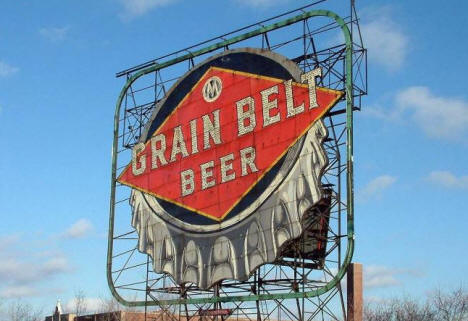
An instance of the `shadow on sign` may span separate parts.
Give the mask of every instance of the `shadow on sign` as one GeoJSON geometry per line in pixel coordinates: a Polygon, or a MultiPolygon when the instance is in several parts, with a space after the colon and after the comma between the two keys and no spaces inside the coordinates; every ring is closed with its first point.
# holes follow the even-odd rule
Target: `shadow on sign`
{"type": "Polygon", "coordinates": [[[282,259],[278,260],[278,264],[287,265],[295,264],[297,266],[313,269],[323,269],[326,255],[326,247],[327,243],[332,191],[331,189],[323,189],[324,196],[320,201],[307,211],[302,220],[303,232],[300,237],[293,240],[284,245],[281,253],[282,259]],[[290,261],[295,258],[299,259],[299,262],[290,261]]]}

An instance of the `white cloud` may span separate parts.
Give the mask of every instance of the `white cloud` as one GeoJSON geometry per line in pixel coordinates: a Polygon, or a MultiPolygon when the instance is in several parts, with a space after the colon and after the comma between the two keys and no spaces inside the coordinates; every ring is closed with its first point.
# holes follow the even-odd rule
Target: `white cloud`
{"type": "Polygon", "coordinates": [[[69,29],[68,25],[67,27],[53,27],[43,28],[39,29],[39,34],[45,38],[52,42],[58,42],[63,41],[66,37],[68,33],[69,29]]]}
{"type": "Polygon", "coordinates": [[[424,131],[430,137],[452,140],[464,140],[468,133],[468,102],[460,98],[447,97],[437,96],[431,92],[429,88],[421,86],[413,86],[402,90],[397,93],[394,98],[394,107],[385,109],[380,106],[369,107],[363,112],[367,115],[388,121],[399,122],[404,122],[408,120],[424,131]]]}
{"type": "Polygon", "coordinates": [[[364,301],[365,299],[365,304],[384,304],[389,301],[388,300],[378,296],[366,295],[365,296],[364,301]]]}
{"type": "Polygon", "coordinates": [[[152,10],[156,8],[171,4],[178,0],[119,0],[125,11],[121,14],[121,18],[125,20],[130,20],[136,17],[143,15],[152,10]]]}
{"type": "Polygon", "coordinates": [[[416,277],[421,277],[422,273],[419,271],[408,269],[394,268],[378,265],[370,265],[364,267],[363,274],[363,283],[366,288],[378,288],[396,286],[400,285],[401,281],[399,277],[409,276],[416,277]]]}
{"type": "Polygon", "coordinates": [[[76,298],[70,299],[72,300],[67,301],[63,307],[65,312],[69,313],[73,313],[77,310],[76,307],[77,303],[81,304],[81,305],[80,309],[85,310],[81,312],[88,313],[93,313],[97,312],[101,309],[103,304],[103,300],[99,298],[85,297],[81,302],[76,298]]]}
{"type": "Polygon", "coordinates": [[[382,175],[375,178],[366,184],[363,188],[358,191],[357,195],[357,199],[362,202],[367,201],[375,197],[380,197],[383,191],[389,187],[396,182],[396,178],[392,176],[388,175],[382,175]]]}
{"type": "Polygon", "coordinates": [[[45,279],[54,277],[54,276],[68,272],[70,269],[68,262],[65,257],[52,257],[45,260],[38,260],[34,258],[26,257],[20,253],[17,257],[1,258],[0,263],[0,280],[16,285],[20,284],[22,285],[30,283],[38,282],[45,279]]]}
{"type": "Polygon", "coordinates": [[[362,109],[362,114],[387,121],[398,122],[400,121],[400,116],[399,111],[395,108],[386,108],[380,105],[371,105],[362,109]]]}
{"type": "Polygon", "coordinates": [[[458,177],[449,171],[432,171],[427,178],[431,182],[444,187],[455,188],[468,188],[468,176],[462,176],[458,177]]]}
{"type": "Polygon", "coordinates": [[[55,274],[67,272],[69,269],[69,265],[67,259],[64,257],[53,257],[44,262],[40,270],[42,274],[46,276],[49,275],[53,275],[55,274]]]}
{"type": "Polygon", "coordinates": [[[364,286],[368,288],[385,287],[400,285],[400,281],[396,277],[397,272],[393,270],[383,266],[370,266],[364,269],[364,286]]]}
{"type": "Polygon", "coordinates": [[[360,26],[361,32],[363,39],[364,45],[368,50],[369,60],[384,66],[388,71],[394,71],[400,68],[403,64],[408,53],[408,47],[409,39],[402,29],[392,18],[393,14],[389,7],[382,7],[378,8],[368,8],[362,11],[361,17],[363,21],[360,26]]]}
{"type": "Polygon", "coordinates": [[[25,256],[23,252],[17,256],[19,257],[7,258],[0,257],[0,298],[21,298],[38,295],[44,292],[42,289],[44,283],[49,283],[57,276],[71,271],[68,261],[62,257],[50,258],[44,261],[39,261],[36,259],[21,257],[19,255],[25,256]]]}
{"type": "Polygon", "coordinates": [[[15,244],[19,242],[21,235],[19,234],[10,234],[12,235],[0,236],[0,252],[2,252],[13,246],[15,244]]]}
{"type": "Polygon", "coordinates": [[[425,133],[433,137],[454,139],[461,136],[468,131],[468,102],[461,99],[435,96],[427,87],[410,87],[396,94],[396,102],[399,110],[399,114],[409,113],[412,119],[418,126],[422,128],[425,133]]]}
{"type": "Polygon", "coordinates": [[[65,238],[70,238],[72,239],[85,237],[90,232],[93,230],[93,226],[91,222],[87,219],[80,219],[69,227],[62,235],[65,238]]]}
{"type": "Polygon", "coordinates": [[[3,61],[0,61],[0,77],[6,77],[14,74],[18,72],[19,70],[20,69],[11,65],[10,65],[3,61]]]}
{"type": "Polygon", "coordinates": [[[72,270],[67,259],[62,253],[53,251],[41,252],[37,247],[37,243],[29,234],[29,239],[23,235],[14,234],[4,236],[0,238],[0,298],[20,298],[42,294],[49,289],[50,291],[51,282],[58,276],[71,272],[72,270]],[[37,255],[38,251],[42,254],[37,255]],[[46,283],[47,287],[43,287],[46,283]]]}
{"type": "Polygon", "coordinates": [[[24,285],[15,285],[11,286],[7,286],[4,288],[0,290],[0,298],[22,298],[36,296],[40,294],[40,292],[35,288],[30,286],[24,285]]]}

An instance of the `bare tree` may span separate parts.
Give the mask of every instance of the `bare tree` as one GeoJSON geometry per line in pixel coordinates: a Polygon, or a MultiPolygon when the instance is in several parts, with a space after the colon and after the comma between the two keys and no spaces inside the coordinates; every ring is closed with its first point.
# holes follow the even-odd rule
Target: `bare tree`
{"type": "Polygon", "coordinates": [[[9,305],[7,314],[10,321],[42,321],[43,317],[42,316],[43,312],[42,309],[36,309],[32,307],[33,306],[28,303],[23,302],[19,300],[13,302],[9,305]]]}
{"type": "Polygon", "coordinates": [[[100,313],[105,313],[119,311],[120,309],[120,305],[118,301],[113,297],[109,297],[111,298],[101,298],[100,300],[101,302],[100,307],[98,311],[100,313]]]}
{"type": "Polygon", "coordinates": [[[396,321],[435,321],[434,317],[434,313],[430,306],[427,302],[421,303],[409,298],[401,300],[394,300],[394,307],[395,315],[394,317],[396,321]]]}
{"type": "Polygon", "coordinates": [[[75,290],[74,303],[74,314],[78,316],[81,316],[87,314],[87,307],[86,298],[85,294],[83,290],[77,290],[76,292],[75,290]]]}
{"type": "Polygon", "coordinates": [[[119,302],[113,297],[109,297],[111,298],[101,298],[101,302],[100,307],[98,311],[100,313],[106,313],[106,321],[114,321],[119,319],[119,311],[121,310],[121,306],[119,302]]]}
{"type": "Polygon", "coordinates": [[[394,299],[390,301],[374,304],[369,304],[365,306],[363,313],[363,319],[366,321],[435,321],[433,312],[430,306],[426,303],[420,303],[409,298],[405,298],[403,299],[394,299]]]}
{"type": "Polygon", "coordinates": [[[424,301],[419,301],[409,298],[395,299],[378,303],[369,303],[364,307],[363,316],[363,321],[468,321],[468,293],[461,288],[449,293],[444,293],[439,290],[435,292],[424,301]]]}
{"type": "Polygon", "coordinates": [[[439,289],[434,293],[431,300],[434,307],[437,321],[468,321],[468,293],[461,287],[449,293],[444,293],[439,289]]]}
{"type": "MultiPolygon", "coordinates": [[[[127,321],[134,321],[141,320],[141,316],[138,316],[137,312],[143,312],[142,308],[124,306],[118,302],[115,298],[111,296],[112,297],[106,298],[101,298],[101,302],[100,306],[99,313],[106,313],[106,318],[105,316],[106,321],[114,321],[119,320],[119,316],[123,318],[127,321]]],[[[136,295],[129,301],[134,301],[138,300],[136,295]]]]}

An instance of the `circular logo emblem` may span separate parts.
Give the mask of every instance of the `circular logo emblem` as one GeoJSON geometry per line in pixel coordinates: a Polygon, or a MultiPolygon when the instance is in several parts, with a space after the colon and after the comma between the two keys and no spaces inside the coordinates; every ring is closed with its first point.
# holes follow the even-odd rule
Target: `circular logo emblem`
{"type": "Polygon", "coordinates": [[[212,102],[216,100],[220,95],[222,90],[222,82],[220,78],[216,76],[212,76],[214,77],[209,78],[204,85],[202,91],[203,97],[206,102],[212,102]]]}

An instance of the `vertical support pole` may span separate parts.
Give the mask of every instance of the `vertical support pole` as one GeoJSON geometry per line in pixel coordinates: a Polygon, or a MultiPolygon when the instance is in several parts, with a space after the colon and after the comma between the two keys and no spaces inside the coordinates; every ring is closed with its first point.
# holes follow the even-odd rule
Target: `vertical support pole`
{"type": "MultiPolygon", "coordinates": [[[[258,295],[259,293],[260,288],[259,281],[259,271],[261,270],[255,270],[254,275],[254,283],[252,286],[252,291],[254,295],[258,295]]],[[[260,301],[258,300],[255,301],[257,313],[257,321],[262,321],[260,307],[260,301]]]]}
{"type": "Polygon", "coordinates": [[[358,263],[350,263],[347,270],[347,321],[362,321],[363,317],[363,299],[362,276],[362,264],[358,263]]]}

